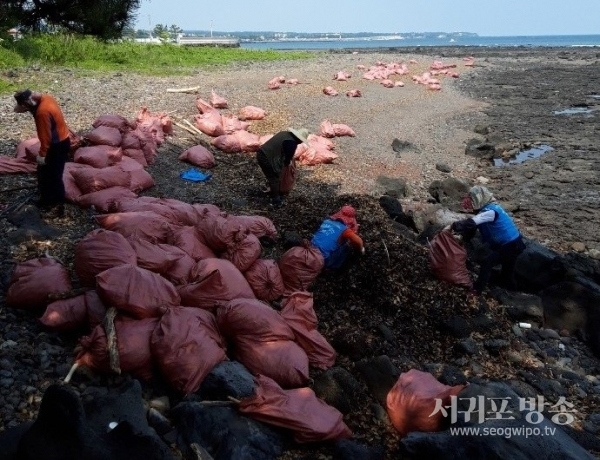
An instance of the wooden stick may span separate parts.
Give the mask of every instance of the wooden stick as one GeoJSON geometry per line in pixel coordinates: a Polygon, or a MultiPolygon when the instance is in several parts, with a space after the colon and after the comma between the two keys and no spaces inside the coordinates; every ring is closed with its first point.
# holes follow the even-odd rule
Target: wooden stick
{"type": "Polygon", "coordinates": [[[391,261],[389,252],[386,244],[384,240],[382,238],[382,242],[384,247],[388,262],[388,266],[390,266],[391,265],[391,261]]]}
{"type": "Polygon", "coordinates": [[[231,396],[227,396],[228,400],[236,404],[240,404],[241,402],[241,400],[234,398],[231,396]]]}
{"type": "Polygon", "coordinates": [[[187,124],[192,130],[198,134],[202,135],[203,133],[195,126],[186,119],[183,119],[183,122],[187,124]]]}
{"type": "Polygon", "coordinates": [[[76,362],[75,362],[67,375],[64,380],[65,383],[69,383],[74,373],[79,366],[80,365],[76,362]]]}
{"type": "Polygon", "coordinates": [[[111,370],[120,375],[121,373],[116,330],[114,322],[117,312],[116,308],[112,307],[108,309],[103,322],[103,326],[105,330],[107,339],[107,349],[109,354],[110,366],[111,370]]]}
{"type": "Polygon", "coordinates": [[[194,135],[196,135],[196,133],[189,128],[175,121],[173,121],[173,125],[174,124],[179,127],[194,135]]]}
{"type": "Polygon", "coordinates": [[[200,86],[195,86],[197,87],[179,88],[168,88],[166,91],[169,93],[197,93],[200,88],[200,86]]]}

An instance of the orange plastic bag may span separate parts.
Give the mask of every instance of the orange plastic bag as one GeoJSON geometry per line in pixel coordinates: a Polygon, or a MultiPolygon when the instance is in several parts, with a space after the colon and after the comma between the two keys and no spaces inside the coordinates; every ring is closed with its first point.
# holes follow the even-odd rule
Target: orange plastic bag
{"type": "Polygon", "coordinates": [[[450,397],[457,394],[464,389],[464,385],[448,386],[437,381],[431,374],[413,369],[401,374],[398,380],[387,396],[386,402],[387,412],[394,427],[403,436],[413,431],[432,432],[443,430],[444,415],[439,411],[433,415],[436,407],[436,399],[439,399],[444,407],[450,405],[450,397]]]}
{"type": "Polygon", "coordinates": [[[465,249],[449,231],[443,231],[434,237],[429,246],[429,257],[431,269],[434,275],[439,279],[453,284],[471,289],[472,287],[472,281],[468,270],[466,266],[467,254],[465,249]]]}
{"type": "Polygon", "coordinates": [[[34,309],[45,307],[48,303],[48,294],[67,292],[73,290],[67,269],[53,258],[40,258],[26,261],[17,265],[12,273],[11,284],[6,295],[6,304],[11,307],[26,309],[34,309]]]}
{"type": "Polygon", "coordinates": [[[304,388],[289,390],[283,390],[272,380],[262,375],[257,377],[258,386],[255,395],[241,401],[238,410],[254,419],[276,426],[288,429],[293,432],[295,441],[299,443],[319,442],[333,440],[348,439],[352,437],[352,433],[343,421],[343,417],[341,413],[318,398],[310,388],[304,388]]]}

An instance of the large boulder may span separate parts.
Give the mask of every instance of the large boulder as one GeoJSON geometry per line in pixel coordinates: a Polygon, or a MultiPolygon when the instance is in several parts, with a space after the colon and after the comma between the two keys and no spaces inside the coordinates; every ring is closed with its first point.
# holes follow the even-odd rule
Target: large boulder
{"type": "Polygon", "coordinates": [[[432,182],[429,187],[428,190],[430,194],[435,200],[451,210],[457,212],[461,211],[461,202],[468,192],[471,185],[467,181],[452,177],[450,177],[442,181],[437,180],[432,182]]]}
{"type": "Polygon", "coordinates": [[[77,459],[112,460],[147,460],[160,459],[169,460],[174,458],[167,446],[147,424],[139,384],[135,383],[107,396],[92,406],[87,406],[88,410],[97,410],[97,413],[86,413],[79,397],[70,387],[53,384],[45,391],[36,420],[23,434],[18,443],[18,453],[16,457],[20,460],[54,460],[77,459]],[[108,424],[116,421],[116,428],[108,424]]]}
{"type": "Polygon", "coordinates": [[[573,335],[578,335],[587,340],[589,345],[597,356],[600,356],[600,286],[595,285],[596,289],[592,289],[595,283],[589,281],[586,286],[577,282],[565,281],[545,289],[540,293],[544,314],[544,327],[567,331],[573,335]]]}
{"type": "Polygon", "coordinates": [[[560,261],[559,254],[532,240],[525,240],[526,248],[518,258],[514,269],[515,281],[519,291],[537,294],[541,290],[551,286],[562,280],[565,274],[565,269],[564,264],[560,261]]]}
{"type": "Polygon", "coordinates": [[[277,431],[262,423],[241,415],[234,409],[230,407],[206,406],[199,403],[186,402],[180,404],[173,409],[171,414],[178,433],[177,444],[182,453],[188,458],[194,458],[192,445],[196,444],[207,451],[216,460],[276,460],[282,452],[283,446],[283,438],[277,431]]]}
{"type": "Polygon", "coordinates": [[[491,160],[494,158],[496,151],[494,144],[487,142],[483,142],[477,139],[473,138],[467,142],[465,149],[465,154],[482,160],[491,160]]]}
{"type": "Polygon", "coordinates": [[[491,383],[484,386],[471,384],[459,394],[456,401],[457,415],[449,430],[436,433],[411,433],[401,441],[402,458],[415,459],[442,460],[484,459],[489,460],[530,460],[550,460],[559,458],[563,460],[593,460],[593,456],[566,434],[560,426],[545,418],[539,420],[537,414],[528,415],[530,410],[520,411],[519,396],[504,383],[491,383]],[[508,401],[507,407],[499,405],[501,400],[508,401]],[[475,432],[455,431],[462,429],[479,430],[475,432]],[[470,406],[475,401],[475,407],[470,406]]]}

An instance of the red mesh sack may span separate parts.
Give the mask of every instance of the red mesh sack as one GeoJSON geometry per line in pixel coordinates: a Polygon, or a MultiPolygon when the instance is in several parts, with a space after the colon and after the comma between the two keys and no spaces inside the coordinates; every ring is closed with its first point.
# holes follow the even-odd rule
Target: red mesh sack
{"type": "Polygon", "coordinates": [[[80,168],[72,170],[71,174],[75,180],[76,184],[83,194],[90,193],[116,186],[120,186],[129,188],[131,184],[131,173],[122,170],[118,165],[99,169],[93,168],[80,168]]]}
{"type": "Polygon", "coordinates": [[[207,135],[213,137],[217,137],[225,134],[224,126],[223,128],[221,117],[216,110],[215,113],[211,113],[200,115],[194,115],[194,125],[202,132],[207,135]]]}
{"type": "Polygon", "coordinates": [[[195,265],[190,274],[191,283],[187,285],[179,287],[178,291],[181,297],[181,305],[207,309],[212,309],[219,305],[238,298],[253,299],[254,295],[243,275],[232,263],[225,259],[205,259],[200,261],[195,265]]]}
{"type": "Polygon", "coordinates": [[[465,249],[449,231],[443,231],[434,237],[429,246],[429,256],[430,266],[433,273],[437,278],[450,283],[472,289],[472,281],[466,265],[467,253],[465,249]]]}
{"type": "Polygon", "coordinates": [[[151,188],[156,184],[152,176],[145,169],[141,168],[128,172],[131,178],[129,188],[136,193],[151,188]]]}
{"type": "Polygon", "coordinates": [[[293,340],[294,336],[293,332],[278,312],[262,301],[255,299],[244,299],[240,298],[230,301],[218,309],[217,319],[220,330],[229,340],[237,340],[243,337],[260,342],[264,342],[280,340],[293,340]]]}
{"type": "Polygon", "coordinates": [[[201,145],[196,145],[186,150],[179,156],[179,160],[188,162],[201,168],[209,169],[215,166],[215,161],[214,156],[210,150],[201,145]]]}
{"type": "Polygon", "coordinates": [[[261,147],[260,138],[258,135],[244,130],[238,130],[233,133],[240,143],[241,149],[244,152],[256,152],[261,147]]]}
{"type": "Polygon", "coordinates": [[[303,246],[299,246],[293,247],[284,253],[278,262],[286,291],[290,292],[297,291],[306,291],[322,270],[324,266],[324,259],[319,249],[310,244],[311,243],[304,239],[303,246]]]}
{"type": "Polygon", "coordinates": [[[88,325],[91,330],[98,325],[102,323],[105,317],[107,309],[106,307],[95,290],[89,290],[91,291],[86,291],[84,295],[85,299],[87,318],[88,325]]]}
{"type": "Polygon", "coordinates": [[[148,211],[141,211],[139,212],[125,212],[96,216],[97,223],[105,229],[117,232],[121,234],[127,238],[132,236],[152,242],[165,243],[174,228],[165,218],[154,212],[148,211]]]}
{"type": "Polygon", "coordinates": [[[401,374],[398,380],[387,396],[386,404],[387,412],[394,427],[403,436],[413,431],[430,432],[443,430],[444,417],[441,411],[433,415],[436,405],[436,399],[440,399],[444,407],[450,405],[450,397],[457,394],[464,389],[464,385],[450,386],[444,385],[437,381],[431,374],[413,369],[401,374]]]}
{"type": "Polygon", "coordinates": [[[186,395],[196,392],[205,378],[217,364],[227,359],[225,351],[225,344],[218,331],[214,315],[201,309],[181,307],[176,307],[167,311],[160,320],[152,335],[151,342],[151,350],[157,366],[167,381],[178,391],[186,395]]]}
{"type": "Polygon", "coordinates": [[[127,239],[136,255],[138,266],[158,274],[163,274],[169,271],[171,267],[181,256],[181,252],[168,249],[173,247],[166,245],[157,245],[138,238],[132,237],[127,239]]]}
{"type": "Polygon", "coordinates": [[[144,167],[144,168],[148,166],[148,164],[143,151],[140,149],[123,149],[123,155],[137,162],[140,166],[144,167]]]}
{"type": "Polygon", "coordinates": [[[215,253],[221,253],[227,250],[229,246],[242,239],[248,232],[244,225],[224,213],[216,216],[208,212],[207,217],[200,220],[198,224],[198,228],[202,239],[215,253]]]}
{"type": "Polygon", "coordinates": [[[196,208],[192,204],[180,201],[175,199],[164,198],[159,202],[173,211],[176,216],[176,219],[179,224],[185,226],[196,226],[200,218],[199,214],[196,208]]]}
{"type": "Polygon", "coordinates": [[[84,138],[88,140],[91,144],[98,145],[107,145],[115,147],[120,147],[122,140],[122,136],[119,130],[116,128],[105,126],[99,126],[90,132],[84,135],[84,138]]]}
{"type": "Polygon", "coordinates": [[[228,103],[226,99],[221,96],[219,96],[216,92],[212,91],[211,94],[210,104],[215,108],[220,108],[218,109],[226,108],[228,107],[228,103]]]}
{"type": "Polygon", "coordinates": [[[233,134],[225,134],[217,137],[211,140],[211,145],[222,151],[226,153],[242,153],[242,146],[240,140],[233,134]]]}
{"type": "MultiPolygon", "coordinates": [[[[121,317],[117,317],[114,322],[117,340],[117,348],[119,357],[120,371],[124,373],[130,373],[136,377],[145,380],[151,379],[153,374],[153,361],[150,346],[151,336],[159,320],[158,318],[148,318],[140,320],[121,317]]],[[[101,373],[112,373],[107,345],[107,338],[103,325],[97,325],[89,336],[82,337],[79,342],[81,349],[76,358],[75,362],[79,365],[101,373]]]]}
{"type": "Polygon", "coordinates": [[[117,186],[79,196],[75,199],[75,203],[84,208],[94,207],[99,212],[107,213],[114,209],[115,203],[124,198],[134,198],[138,195],[128,188],[117,186]]]}
{"type": "Polygon", "coordinates": [[[263,374],[272,378],[284,387],[297,387],[305,384],[308,378],[308,359],[304,351],[293,342],[294,336],[293,332],[285,322],[278,312],[263,302],[254,299],[237,299],[218,309],[217,319],[220,331],[234,344],[235,355],[239,361],[255,374],[263,374]]]}
{"type": "Polygon", "coordinates": [[[283,168],[282,173],[280,184],[280,193],[285,195],[289,194],[292,190],[294,188],[297,176],[297,169],[295,159],[288,166],[283,168]]]}
{"type": "Polygon", "coordinates": [[[260,257],[262,251],[262,247],[257,237],[250,233],[245,235],[244,235],[228,246],[226,251],[222,254],[222,258],[229,260],[243,273],[260,257]]]}
{"type": "Polygon", "coordinates": [[[78,163],[86,164],[95,168],[103,168],[111,166],[119,162],[123,156],[123,152],[120,147],[114,147],[106,145],[95,145],[97,146],[83,147],[77,149],[74,155],[74,161],[78,163]]]}
{"type": "Polygon", "coordinates": [[[170,267],[168,271],[162,274],[164,277],[177,286],[187,284],[190,282],[191,274],[196,265],[196,261],[184,251],[174,246],[163,244],[159,244],[158,247],[177,256],[177,258],[170,267]]]}
{"type": "Polygon", "coordinates": [[[35,173],[37,169],[37,165],[33,163],[26,159],[18,158],[14,158],[6,156],[0,156],[0,175],[9,174],[26,174],[35,173]]]}
{"type": "Polygon", "coordinates": [[[286,297],[282,303],[282,309],[280,313],[288,325],[293,331],[295,336],[295,340],[306,353],[308,357],[310,365],[316,368],[326,370],[335,364],[336,356],[335,350],[317,330],[318,320],[313,305],[313,297],[312,293],[306,292],[296,292],[286,297]]]}
{"type": "Polygon", "coordinates": [[[244,276],[255,294],[256,298],[269,302],[280,298],[284,292],[284,286],[280,271],[276,261],[271,259],[258,259],[244,272],[244,276]]]}
{"type": "Polygon", "coordinates": [[[45,307],[48,303],[48,295],[51,294],[67,292],[73,290],[67,269],[53,258],[40,258],[26,261],[17,265],[13,272],[10,286],[6,294],[6,304],[11,307],[26,309],[35,309],[45,307]]]}
{"type": "Polygon", "coordinates": [[[48,328],[59,332],[63,332],[75,330],[83,326],[87,325],[87,312],[85,298],[84,294],[67,299],[55,301],[48,305],[43,315],[40,319],[41,323],[48,328]]]}
{"type": "Polygon", "coordinates": [[[268,424],[292,430],[296,443],[319,442],[352,438],[352,433],[343,420],[342,414],[336,409],[328,405],[316,396],[311,388],[304,388],[289,390],[283,390],[272,380],[267,377],[260,375],[257,379],[258,386],[254,395],[242,400],[238,408],[241,413],[268,424]]]}
{"type": "Polygon", "coordinates": [[[80,281],[83,286],[96,286],[96,275],[110,268],[116,267],[125,264],[136,264],[136,255],[128,241],[121,234],[114,232],[101,229],[97,229],[89,233],[75,246],[74,256],[74,269],[80,281]]]}
{"type": "Polygon", "coordinates": [[[29,139],[22,141],[17,145],[15,157],[21,159],[25,159],[31,162],[35,162],[39,153],[40,146],[40,142],[37,136],[29,139]]]}
{"type": "Polygon", "coordinates": [[[344,124],[333,124],[332,127],[336,136],[340,137],[341,136],[346,136],[355,137],[356,135],[353,129],[348,126],[344,124]]]}
{"type": "Polygon", "coordinates": [[[121,133],[125,133],[130,130],[135,128],[135,125],[127,120],[126,118],[120,115],[114,114],[106,114],[98,117],[92,124],[93,128],[97,128],[101,126],[109,127],[118,129],[121,133]]]}
{"type": "Polygon", "coordinates": [[[196,227],[188,226],[177,230],[172,234],[169,240],[170,244],[179,248],[186,252],[189,255],[196,261],[211,258],[216,258],[215,254],[208,246],[204,244],[196,227]]]}
{"type": "Polygon", "coordinates": [[[163,217],[167,221],[171,223],[179,223],[176,212],[164,203],[159,198],[145,197],[129,198],[124,198],[115,203],[114,211],[119,212],[128,212],[130,213],[144,211],[149,211],[163,217]]]}
{"type": "Polygon", "coordinates": [[[169,281],[157,274],[133,265],[121,265],[121,266],[109,269],[96,276],[97,291],[99,296],[106,304],[116,308],[120,311],[138,319],[161,316],[167,308],[180,305],[180,297],[175,288],[169,281]]]}
{"type": "MultiPolygon", "coordinates": [[[[139,134],[134,131],[130,131],[123,134],[122,138],[121,147],[124,151],[127,150],[142,150],[142,145],[139,134]]],[[[144,160],[145,162],[145,157],[144,160]]]]}
{"type": "Polygon", "coordinates": [[[268,237],[273,239],[277,239],[277,231],[272,221],[268,218],[261,216],[235,216],[231,215],[226,218],[235,225],[240,225],[243,229],[259,238],[268,237]]]}
{"type": "Polygon", "coordinates": [[[77,198],[83,194],[83,193],[79,188],[72,174],[75,169],[91,168],[91,166],[72,162],[67,162],[64,169],[63,174],[63,181],[65,189],[65,198],[70,202],[75,203],[77,198]]]}
{"type": "Polygon", "coordinates": [[[271,378],[284,388],[298,388],[306,385],[309,378],[309,365],[306,353],[294,342],[290,340],[282,340],[262,342],[247,338],[234,340],[234,356],[255,375],[265,375],[271,378]]]}
{"type": "Polygon", "coordinates": [[[266,114],[265,110],[258,107],[252,106],[245,106],[239,110],[238,115],[239,120],[261,120],[265,118],[266,114]]]}

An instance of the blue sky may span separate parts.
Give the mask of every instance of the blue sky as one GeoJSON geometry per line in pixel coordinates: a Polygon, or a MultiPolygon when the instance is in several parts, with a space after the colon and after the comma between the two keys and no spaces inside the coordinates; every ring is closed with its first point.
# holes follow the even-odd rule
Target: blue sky
{"type": "Polygon", "coordinates": [[[472,32],[488,36],[600,34],[600,0],[352,0],[341,1],[325,0],[299,0],[294,1],[242,0],[210,1],[194,0],[143,0],[139,10],[136,28],[149,29],[158,23],[170,25],[175,24],[186,30],[211,30],[221,31],[350,32],[472,32]]]}

